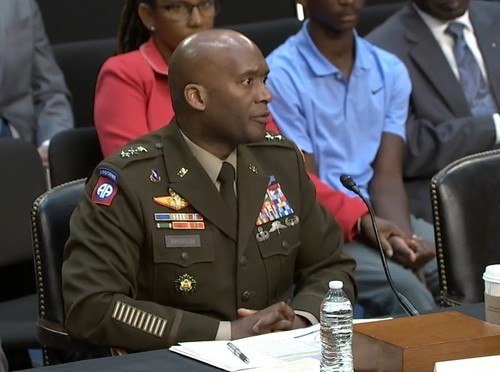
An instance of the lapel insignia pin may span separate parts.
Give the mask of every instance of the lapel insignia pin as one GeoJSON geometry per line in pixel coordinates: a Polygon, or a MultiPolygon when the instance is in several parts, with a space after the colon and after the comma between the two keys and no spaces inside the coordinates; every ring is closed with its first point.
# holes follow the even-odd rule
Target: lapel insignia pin
{"type": "Polygon", "coordinates": [[[175,281],[175,288],[177,292],[183,294],[181,295],[185,295],[193,293],[197,288],[197,282],[194,278],[194,277],[186,273],[184,274],[179,276],[175,281]]]}
{"type": "Polygon", "coordinates": [[[189,171],[188,169],[183,167],[183,168],[180,169],[177,173],[178,176],[181,177],[181,178],[185,176],[189,171]]]}
{"type": "Polygon", "coordinates": [[[256,166],[255,165],[250,163],[249,166],[249,168],[253,173],[258,174],[258,170],[256,166]]]}
{"type": "Polygon", "coordinates": [[[151,172],[149,177],[150,181],[151,181],[156,183],[161,181],[161,177],[158,169],[151,169],[151,172]]]}
{"type": "Polygon", "coordinates": [[[158,204],[174,210],[180,210],[188,206],[189,204],[185,199],[175,192],[170,188],[169,189],[169,196],[167,196],[153,197],[153,200],[158,204]]]}

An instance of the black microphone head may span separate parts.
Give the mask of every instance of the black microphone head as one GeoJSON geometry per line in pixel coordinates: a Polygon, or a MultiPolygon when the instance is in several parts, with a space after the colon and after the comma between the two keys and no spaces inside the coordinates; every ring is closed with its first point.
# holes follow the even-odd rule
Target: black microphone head
{"type": "Polygon", "coordinates": [[[355,182],[350,175],[344,174],[343,173],[340,177],[340,180],[343,186],[347,189],[354,192],[357,187],[356,183],[355,182]]]}

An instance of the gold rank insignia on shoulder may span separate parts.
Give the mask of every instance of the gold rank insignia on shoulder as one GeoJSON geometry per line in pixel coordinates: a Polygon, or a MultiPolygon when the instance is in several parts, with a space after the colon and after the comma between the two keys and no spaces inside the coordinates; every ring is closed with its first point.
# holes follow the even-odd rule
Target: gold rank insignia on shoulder
{"type": "Polygon", "coordinates": [[[184,295],[190,294],[197,290],[197,282],[194,278],[194,277],[186,273],[184,274],[179,276],[175,281],[175,287],[176,291],[184,295]]]}
{"type": "Polygon", "coordinates": [[[123,150],[120,154],[122,158],[126,158],[137,155],[142,152],[146,153],[149,151],[143,146],[139,145],[135,147],[131,147],[127,150],[123,150]]]}
{"type": "Polygon", "coordinates": [[[268,132],[266,132],[265,138],[269,141],[279,141],[283,140],[283,136],[279,134],[275,134],[268,132]]]}
{"type": "Polygon", "coordinates": [[[189,204],[187,201],[174,191],[170,188],[169,189],[169,196],[165,196],[153,197],[154,202],[158,204],[174,210],[180,210],[188,206],[189,204]]]}

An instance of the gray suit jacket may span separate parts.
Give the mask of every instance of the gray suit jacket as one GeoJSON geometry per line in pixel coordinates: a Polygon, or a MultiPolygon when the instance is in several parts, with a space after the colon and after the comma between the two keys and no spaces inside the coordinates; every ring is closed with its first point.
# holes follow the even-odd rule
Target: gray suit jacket
{"type": "MultiPolygon", "coordinates": [[[[409,2],[405,7],[368,35],[367,40],[395,54],[404,61],[409,71],[413,86],[409,119],[407,125],[407,147],[404,172],[408,194],[412,205],[412,213],[431,221],[430,186],[429,179],[444,166],[457,159],[470,154],[492,149],[495,145],[496,136],[493,118],[489,116],[472,116],[461,86],[456,78],[432,33],[409,2]]],[[[498,108],[500,109],[500,21],[500,4],[478,1],[471,1],[469,9],[471,19],[486,68],[491,90],[498,108]]]]}
{"type": "Polygon", "coordinates": [[[69,100],[69,93],[62,74],[55,61],[47,38],[45,33],[42,19],[37,3],[33,0],[0,0],[0,116],[16,129],[22,138],[39,145],[44,141],[51,138],[55,133],[73,127],[73,116],[69,100]]]}

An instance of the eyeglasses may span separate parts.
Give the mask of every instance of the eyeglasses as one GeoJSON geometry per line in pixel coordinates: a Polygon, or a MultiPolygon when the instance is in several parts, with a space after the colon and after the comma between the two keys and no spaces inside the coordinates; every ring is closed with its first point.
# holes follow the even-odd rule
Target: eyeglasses
{"type": "Polygon", "coordinates": [[[174,21],[183,21],[188,19],[192,14],[194,8],[197,8],[200,14],[204,17],[213,17],[218,13],[220,9],[220,5],[218,0],[203,0],[194,5],[188,3],[183,1],[176,1],[169,4],[159,5],[164,11],[169,20],[174,21]]]}

